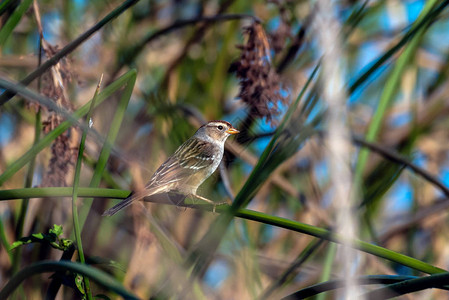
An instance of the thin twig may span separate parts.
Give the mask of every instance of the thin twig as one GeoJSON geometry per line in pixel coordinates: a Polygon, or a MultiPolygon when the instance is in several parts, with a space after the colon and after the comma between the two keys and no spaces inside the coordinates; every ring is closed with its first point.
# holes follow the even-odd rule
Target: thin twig
{"type": "MultiPolygon", "coordinates": [[[[167,86],[170,76],[173,72],[176,67],[188,53],[192,46],[201,40],[206,32],[206,31],[211,23],[209,22],[205,22],[200,25],[196,30],[192,36],[188,39],[184,46],[182,51],[171,63],[166,69],[165,75],[161,85],[163,86],[167,86]]],[[[227,8],[232,5],[235,0],[229,0],[227,1],[223,1],[217,11],[216,15],[221,15],[225,12],[227,8]]],[[[197,18],[203,17],[203,15],[198,15],[197,18]]],[[[201,9],[201,13],[203,13],[203,9],[201,9]]]]}
{"type": "MultiPolygon", "coordinates": [[[[385,147],[373,142],[369,142],[359,137],[353,136],[351,138],[354,144],[368,148],[372,151],[377,153],[387,159],[398,164],[403,165],[411,170],[441,190],[442,193],[449,197],[449,189],[443,182],[426,170],[418,166],[413,163],[406,157],[402,155],[391,149],[385,147]]],[[[272,136],[274,132],[270,132],[251,137],[251,139],[255,139],[272,136]]],[[[325,133],[321,132],[321,136],[325,133]]]]}
{"type": "Polygon", "coordinates": [[[196,17],[191,19],[181,20],[177,20],[172,24],[166,27],[155,32],[151,33],[139,43],[130,48],[127,52],[127,56],[123,58],[118,66],[116,66],[109,80],[109,81],[113,80],[124,66],[130,63],[143,50],[145,46],[158,38],[171,32],[175,30],[180,29],[187,26],[194,25],[200,23],[214,23],[224,21],[236,20],[248,18],[252,19],[257,22],[261,22],[261,20],[253,15],[245,14],[224,14],[222,15],[211,16],[199,17],[201,18],[196,17]]]}
{"type": "Polygon", "coordinates": [[[407,220],[402,223],[397,225],[389,226],[388,231],[382,234],[378,238],[379,244],[383,245],[390,239],[396,235],[401,233],[418,224],[422,222],[427,218],[434,215],[443,213],[447,213],[447,209],[449,208],[449,200],[445,197],[436,200],[430,205],[423,207],[419,207],[419,210],[415,213],[404,218],[407,220]]]}
{"type": "Polygon", "coordinates": [[[373,151],[379,154],[393,162],[403,165],[410,169],[438,188],[449,198],[449,189],[445,186],[443,182],[433,175],[426,170],[417,166],[411,162],[407,158],[396,152],[390,149],[388,149],[378,144],[366,141],[361,138],[353,136],[352,139],[354,143],[368,148],[373,151]]]}

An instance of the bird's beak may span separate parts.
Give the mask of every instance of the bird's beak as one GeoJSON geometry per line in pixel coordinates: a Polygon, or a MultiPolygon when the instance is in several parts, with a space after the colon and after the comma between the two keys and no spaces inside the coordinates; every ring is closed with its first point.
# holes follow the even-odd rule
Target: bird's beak
{"type": "Polygon", "coordinates": [[[226,133],[231,134],[238,134],[240,131],[234,128],[229,128],[226,132],[226,133]]]}

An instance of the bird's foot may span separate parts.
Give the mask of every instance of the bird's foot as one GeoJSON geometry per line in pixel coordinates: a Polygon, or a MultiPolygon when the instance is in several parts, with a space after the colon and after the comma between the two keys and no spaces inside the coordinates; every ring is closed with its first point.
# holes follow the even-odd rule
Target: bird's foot
{"type": "Polygon", "coordinates": [[[191,196],[206,202],[211,204],[212,206],[213,204],[213,213],[215,213],[217,204],[218,205],[227,204],[229,203],[226,201],[219,202],[215,202],[204,197],[194,194],[191,195],[191,196]]]}

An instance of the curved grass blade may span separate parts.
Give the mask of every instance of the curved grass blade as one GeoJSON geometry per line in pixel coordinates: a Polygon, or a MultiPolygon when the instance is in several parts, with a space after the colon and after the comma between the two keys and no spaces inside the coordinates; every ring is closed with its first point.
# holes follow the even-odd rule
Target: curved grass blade
{"type": "MultiPolygon", "coordinates": [[[[362,251],[397,263],[425,273],[430,274],[444,273],[446,270],[434,266],[419,260],[393,251],[382,247],[358,240],[347,241],[341,236],[326,229],[275,216],[271,216],[266,214],[246,209],[240,209],[235,216],[279,227],[314,236],[337,243],[341,243],[342,241],[349,246],[362,251]]],[[[221,208],[216,210],[220,212],[221,208]]]]}
{"type": "Polygon", "coordinates": [[[376,290],[367,293],[363,295],[364,299],[370,300],[381,299],[387,299],[410,293],[416,292],[431,288],[442,288],[446,289],[449,281],[449,272],[445,272],[447,273],[438,274],[417,278],[411,279],[404,281],[392,284],[376,290]]]}
{"type": "MultiPolygon", "coordinates": [[[[72,214],[74,230],[75,238],[77,246],[79,259],[82,264],[85,264],[84,250],[82,244],[80,227],[79,223],[77,203],[79,183],[83,156],[88,127],[85,127],[83,131],[80,143],[76,165],[74,179],[73,183],[72,198],[72,214]]],[[[88,112],[86,120],[90,122],[93,112],[103,76],[102,74],[98,84],[88,112]]],[[[88,300],[92,300],[92,294],[90,288],[90,283],[87,277],[84,276],[83,279],[85,291],[88,300]]]]}
{"type": "MultiPolygon", "coordinates": [[[[336,280],[332,280],[310,286],[306,288],[300,290],[283,298],[285,300],[302,299],[315,296],[325,292],[345,287],[344,286],[344,279],[338,279],[336,280]]],[[[415,276],[404,276],[382,275],[371,275],[369,276],[363,276],[356,279],[356,283],[359,285],[384,284],[389,284],[401,282],[408,280],[418,278],[415,276]]]]}
{"type": "MultiPolygon", "coordinates": [[[[72,192],[72,187],[48,187],[44,188],[26,188],[16,189],[0,190],[0,201],[13,200],[15,199],[30,198],[63,197],[70,197],[72,192]]],[[[118,189],[92,188],[84,188],[80,187],[78,190],[78,197],[112,198],[124,199],[130,195],[130,191],[118,189]]]]}
{"type": "Polygon", "coordinates": [[[7,299],[10,294],[26,279],[34,275],[42,273],[62,271],[60,272],[71,271],[88,277],[93,281],[107,289],[116,293],[126,299],[138,299],[136,296],[126,290],[120,282],[104,272],[87,265],[66,261],[42,261],[28,266],[16,273],[2,289],[0,292],[0,299],[7,299]]]}
{"type": "MultiPolygon", "coordinates": [[[[282,228],[309,235],[336,243],[340,243],[344,239],[339,235],[333,233],[326,229],[283,218],[262,213],[246,209],[239,209],[234,216],[282,228]]],[[[445,273],[446,270],[433,266],[427,263],[382,247],[358,240],[344,241],[350,246],[362,251],[414,269],[429,274],[445,273]]],[[[0,201],[5,200],[28,198],[55,197],[69,197],[72,192],[72,187],[40,188],[0,190],[0,201]]],[[[125,190],[108,189],[100,188],[78,188],[78,197],[115,198],[126,198],[130,192],[125,190]]],[[[225,215],[229,215],[229,209],[227,205],[216,206],[216,212],[225,215]]],[[[204,207],[212,210],[212,205],[205,205],[204,207]]]]}
{"type": "Polygon", "coordinates": [[[375,61],[369,69],[357,78],[353,83],[349,85],[348,94],[351,94],[357,90],[365,82],[385,63],[397,52],[412,39],[421,28],[431,25],[437,18],[440,13],[449,5],[449,1],[445,0],[438,5],[435,9],[428,12],[421,18],[421,17],[415,22],[416,26],[412,26],[410,30],[403,36],[401,40],[382,55],[382,56],[375,60],[375,61]]]}
{"type": "MultiPolygon", "coordinates": [[[[29,198],[24,198],[22,201],[16,226],[15,235],[15,240],[19,240],[23,235],[23,231],[29,202],[29,198]]],[[[34,140],[33,145],[37,144],[39,140],[41,132],[41,110],[40,107],[36,115],[35,124],[34,140]]],[[[33,177],[35,166],[35,157],[30,161],[25,182],[25,188],[30,188],[32,185],[33,177]]],[[[19,269],[21,257],[22,249],[20,248],[15,251],[13,255],[12,272],[15,273],[19,269]]]]}
{"type": "MultiPolygon", "coordinates": [[[[410,42],[406,47],[404,51],[398,59],[389,77],[386,82],[385,88],[383,89],[377,109],[373,116],[367,132],[365,138],[369,142],[375,140],[383,122],[385,113],[396,95],[398,91],[397,87],[399,84],[403,74],[409,62],[415,54],[418,47],[428,27],[429,26],[422,26],[412,38],[410,42]]],[[[362,182],[362,177],[369,154],[369,149],[361,149],[359,154],[354,176],[354,186],[359,187],[362,182]]],[[[418,20],[423,20],[438,2],[437,0],[433,0],[431,1],[427,1],[425,6],[418,20]]]]}

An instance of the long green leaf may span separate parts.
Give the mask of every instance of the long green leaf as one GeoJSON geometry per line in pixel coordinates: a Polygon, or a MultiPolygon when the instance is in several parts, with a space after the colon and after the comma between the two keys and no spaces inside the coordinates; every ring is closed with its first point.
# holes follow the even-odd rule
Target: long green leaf
{"type": "MultiPolygon", "coordinates": [[[[84,250],[82,244],[78,213],[77,202],[79,183],[82,163],[87,133],[89,127],[85,127],[83,131],[80,143],[76,165],[75,169],[75,173],[73,182],[72,201],[72,213],[73,223],[75,238],[77,246],[79,259],[82,264],[85,264],[84,250]]],[[[90,121],[92,117],[93,111],[100,87],[103,76],[102,74],[99,82],[95,91],[94,96],[91,102],[88,114],[87,115],[87,122],[91,122],[90,121]]],[[[87,277],[83,277],[85,292],[88,300],[92,300],[92,294],[90,288],[90,283],[87,277]]]]}
{"type": "MultiPolygon", "coordinates": [[[[375,140],[383,122],[386,111],[396,95],[398,91],[397,87],[402,79],[403,72],[414,55],[423,37],[427,27],[423,26],[418,30],[397,61],[389,78],[387,79],[385,87],[383,91],[376,111],[372,118],[371,123],[369,126],[365,139],[368,141],[373,141],[375,140]]],[[[355,187],[358,187],[362,181],[362,177],[369,154],[369,149],[362,149],[359,154],[358,160],[354,176],[355,187]]],[[[417,21],[417,23],[427,16],[431,10],[438,2],[437,0],[427,1],[417,21]]]]}
{"type": "Polygon", "coordinates": [[[440,274],[436,274],[429,276],[411,279],[388,285],[384,287],[367,293],[363,295],[363,299],[371,300],[382,299],[387,299],[415,292],[420,291],[431,288],[442,288],[448,285],[449,279],[449,272],[440,274]]]}
{"type": "MultiPolygon", "coordinates": [[[[235,214],[236,217],[247,219],[274,226],[317,237],[323,239],[338,243],[343,242],[349,246],[374,255],[428,274],[433,274],[446,272],[445,270],[431,265],[427,263],[382,247],[358,240],[349,241],[341,236],[333,233],[326,229],[283,218],[262,213],[246,209],[239,209],[235,214]]],[[[38,188],[22,189],[0,190],[0,201],[5,200],[28,198],[55,197],[69,197],[72,192],[72,188],[68,187],[58,187],[54,188],[38,188]]],[[[129,191],[124,190],[93,188],[78,188],[78,197],[113,198],[125,198],[129,195],[129,191]]],[[[228,215],[228,208],[225,206],[216,206],[216,212],[221,214],[228,215]]],[[[208,208],[212,209],[210,204],[208,208]]]]}
{"type": "MultiPolygon", "coordinates": [[[[313,285],[298,291],[283,298],[283,300],[296,299],[302,299],[315,296],[316,295],[321,295],[325,292],[345,287],[345,283],[344,279],[335,279],[337,280],[332,280],[313,285]]],[[[405,276],[383,275],[372,275],[368,276],[364,276],[354,279],[358,285],[385,284],[389,284],[401,282],[408,280],[418,278],[415,276],[405,276]]]]}
{"type": "Polygon", "coordinates": [[[126,290],[120,282],[104,272],[87,265],[66,261],[42,261],[28,266],[16,273],[2,289],[0,292],[0,299],[7,299],[16,288],[26,279],[36,274],[61,271],[59,272],[71,271],[88,277],[93,281],[107,289],[116,293],[126,299],[138,299],[136,296],[126,290]]]}

